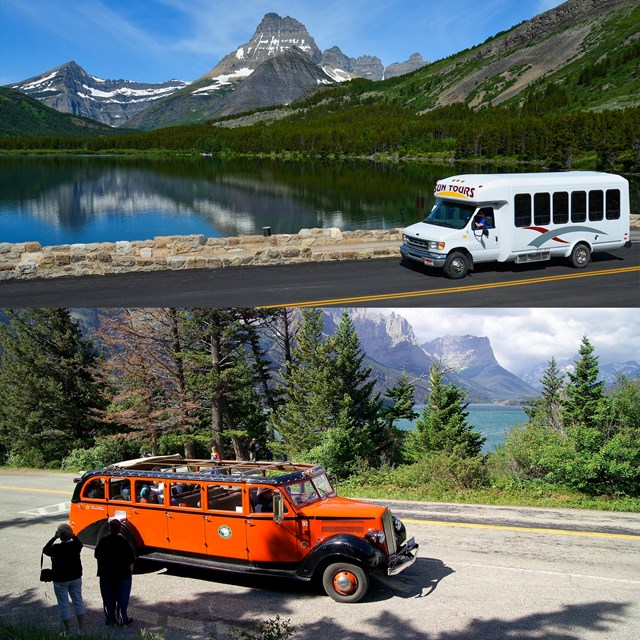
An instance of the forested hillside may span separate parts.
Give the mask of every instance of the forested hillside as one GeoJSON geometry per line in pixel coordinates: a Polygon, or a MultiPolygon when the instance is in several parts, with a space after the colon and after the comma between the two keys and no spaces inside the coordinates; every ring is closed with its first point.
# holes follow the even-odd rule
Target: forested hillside
{"type": "Polygon", "coordinates": [[[0,139],[6,136],[20,136],[24,135],[35,136],[55,135],[60,136],[93,136],[103,134],[107,132],[114,133],[112,128],[89,119],[61,113],[47,106],[19,91],[0,86],[0,139]]]}
{"type": "Polygon", "coordinates": [[[6,324],[0,326],[0,456],[4,464],[73,469],[93,468],[145,454],[184,454],[188,457],[207,457],[212,445],[226,458],[247,459],[251,441],[258,441],[265,456],[323,464],[352,490],[384,492],[387,497],[407,497],[535,502],[546,496],[556,504],[592,504],[593,496],[607,496],[598,506],[640,510],[640,386],[622,376],[606,394],[600,377],[598,357],[587,337],[582,338],[572,372],[562,373],[552,358],[541,379],[542,393],[526,408],[528,423],[515,427],[498,450],[483,456],[484,437],[469,424],[465,391],[447,379],[437,363],[428,370],[429,399],[419,416],[415,409],[414,380],[406,373],[381,395],[375,392],[375,381],[349,313],[344,311],[332,335],[325,335],[322,309],[303,310],[298,316],[290,310],[218,309],[128,309],[101,314],[99,326],[86,337],[67,309],[8,310],[6,324]],[[399,419],[416,420],[414,431],[401,431],[397,425],[399,419]]]}

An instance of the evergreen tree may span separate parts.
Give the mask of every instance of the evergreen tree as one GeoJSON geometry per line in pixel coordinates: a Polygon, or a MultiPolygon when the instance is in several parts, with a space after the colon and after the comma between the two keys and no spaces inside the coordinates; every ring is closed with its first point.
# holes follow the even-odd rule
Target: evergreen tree
{"type": "Polygon", "coordinates": [[[332,439],[331,457],[324,456],[322,462],[332,470],[343,477],[354,471],[360,462],[378,466],[384,460],[389,458],[394,448],[394,439],[389,437],[385,423],[379,419],[381,404],[379,395],[374,393],[375,382],[371,377],[371,368],[363,365],[365,355],[361,350],[358,336],[348,311],[344,311],[336,331],[327,343],[331,353],[330,367],[333,386],[333,410],[335,429],[339,429],[341,433],[333,432],[332,439]]]}
{"type": "Polygon", "coordinates": [[[66,309],[55,308],[18,311],[8,311],[9,325],[0,327],[0,441],[5,451],[15,460],[35,466],[55,466],[74,448],[91,446],[96,436],[106,428],[100,418],[107,404],[104,385],[95,374],[98,356],[90,340],[84,338],[77,324],[66,309]]]}
{"type": "Polygon", "coordinates": [[[365,433],[368,425],[376,421],[381,406],[381,402],[378,394],[374,394],[375,381],[371,377],[372,368],[363,365],[365,354],[361,351],[359,338],[349,315],[348,311],[344,311],[335,334],[328,340],[328,346],[333,355],[331,367],[337,400],[341,405],[339,410],[347,410],[350,420],[359,432],[365,433]]]}
{"type": "Polygon", "coordinates": [[[203,420],[208,418],[213,444],[219,452],[231,448],[235,458],[246,458],[248,442],[254,438],[264,440],[266,436],[266,415],[258,400],[257,390],[259,382],[247,360],[247,337],[243,327],[244,320],[240,311],[232,309],[205,308],[191,310],[187,315],[183,351],[188,385],[197,403],[203,420]],[[246,401],[248,389],[255,397],[253,402],[246,401]]]}
{"type": "Polygon", "coordinates": [[[466,394],[454,384],[444,382],[444,373],[440,366],[433,365],[430,370],[430,393],[429,400],[416,424],[416,429],[408,439],[408,455],[415,460],[429,452],[442,451],[462,457],[472,457],[480,454],[485,438],[477,432],[467,422],[468,413],[466,409],[468,405],[465,401],[466,394]]]}
{"type": "Polygon", "coordinates": [[[415,405],[414,388],[407,373],[403,372],[402,376],[392,388],[387,390],[386,396],[392,401],[393,405],[383,408],[381,414],[392,427],[398,419],[415,420],[418,415],[414,409],[415,405]]]}
{"type": "Polygon", "coordinates": [[[565,426],[570,427],[585,427],[591,429],[600,430],[603,422],[605,407],[603,395],[604,381],[598,381],[599,373],[598,357],[594,353],[594,349],[587,336],[583,336],[579,352],[579,358],[576,362],[574,371],[568,373],[569,382],[566,387],[566,395],[563,401],[562,410],[565,426]]]}
{"type": "Polygon", "coordinates": [[[128,309],[102,315],[98,337],[108,354],[104,366],[114,392],[109,418],[129,427],[132,433],[144,438],[144,449],[158,455],[159,436],[169,433],[179,433],[183,439],[185,457],[194,458],[193,434],[197,421],[195,406],[186,382],[182,350],[183,317],[177,309],[128,309]]]}
{"type": "Polygon", "coordinates": [[[414,410],[415,405],[414,388],[407,373],[403,372],[402,376],[391,389],[387,389],[386,397],[390,399],[392,403],[391,405],[383,408],[380,413],[381,417],[385,424],[388,436],[393,443],[392,460],[396,462],[400,462],[400,453],[402,444],[404,437],[404,433],[396,425],[397,421],[403,419],[413,421],[418,417],[418,413],[414,410]]]}
{"type": "Polygon", "coordinates": [[[563,431],[562,416],[562,410],[564,375],[558,368],[555,358],[552,358],[549,362],[541,379],[542,389],[541,395],[528,407],[524,407],[525,412],[531,421],[542,426],[559,432],[563,431]]]}
{"type": "Polygon", "coordinates": [[[321,433],[335,426],[335,416],[332,409],[336,406],[330,359],[330,349],[323,337],[322,309],[304,309],[296,338],[296,344],[291,353],[293,361],[285,363],[285,371],[283,375],[283,402],[275,418],[277,430],[284,440],[291,457],[309,450],[321,443],[321,433]]]}

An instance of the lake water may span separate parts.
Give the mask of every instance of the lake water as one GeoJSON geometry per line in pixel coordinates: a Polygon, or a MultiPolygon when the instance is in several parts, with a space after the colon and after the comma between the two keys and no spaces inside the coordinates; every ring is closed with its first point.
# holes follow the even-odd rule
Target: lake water
{"type": "MultiPolygon", "coordinates": [[[[492,451],[504,442],[507,432],[516,424],[526,423],[528,418],[520,406],[510,406],[490,404],[476,404],[472,403],[467,406],[468,416],[467,420],[469,424],[474,426],[476,430],[487,438],[483,448],[484,453],[492,451]]],[[[400,420],[397,426],[405,431],[414,429],[414,423],[408,420],[400,420]]],[[[424,406],[416,405],[415,410],[420,414],[424,406]]]]}
{"type": "MultiPolygon", "coordinates": [[[[261,234],[264,226],[270,226],[273,233],[296,233],[302,228],[335,227],[345,230],[376,228],[380,229],[404,226],[400,210],[405,209],[407,223],[415,222],[432,207],[434,182],[454,173],[483,171],[487,168],[446,164],[348,162],[324,161],[287,162],[274,160],[223,160],[211,158],[186,159],[88,156],[84,157],[47,157],[3,156],[0,160],[0,242],[40,241],[43,245],[150,239],[159,235],[203,234],[212,237],[261,234]],[[416,206],[417,196],[424,197],[424,210],[419,211],[416,206]]],[[[639,178],[635,187],[636,205],[640,188],[639,178]]]]}

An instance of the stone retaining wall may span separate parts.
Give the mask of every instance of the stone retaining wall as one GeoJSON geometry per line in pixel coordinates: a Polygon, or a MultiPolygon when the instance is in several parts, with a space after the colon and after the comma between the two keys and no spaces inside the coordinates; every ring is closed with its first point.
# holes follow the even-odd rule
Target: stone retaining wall
{"type": "Polygon", "coordinates": [[[272,265],[339,260],[351,260],[388,257],[399,257],[402,229],[343,232],[336,228],[322,229],[303,229],[299,233],[268,236],[248,236],[224,238],[208,238],[202,235],[156,237],[152,240],[75,244],[43,247],[39,242],[11,243],[0,243],[0,280],[42,278],[83,275],[97,275],[129,272],[203,268],[220,268],[251,265],[272,265]]]}
{"type": "MultiPolygon", "coordinates": [[[[304,229],[296,234],[284,234],[265,237],[257,235],[225,238],[208,238],[202,235],[156,237],[152,240],[63,245],[42,247],[38,242],[14,243],[0,243],[0,280],[43,278],[82,275],[98,275],[131,272],[203,268],[220,268],[253,265],[273,265],[378,258],[398,258],[403,229],[349,231],[343,232],[336,228],[321,229],[304,229]]],[[[632,215],[631,229],[640,229],[640,215],[632,215]]]]}

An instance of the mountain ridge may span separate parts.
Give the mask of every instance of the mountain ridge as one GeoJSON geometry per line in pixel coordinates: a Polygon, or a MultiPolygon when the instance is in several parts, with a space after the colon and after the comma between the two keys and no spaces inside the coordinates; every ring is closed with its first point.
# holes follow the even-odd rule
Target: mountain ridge
{"type": "MultiPolygon", "coordinates": [[[[282,17],[272,12],[265,15],[248,43],[244,43],[225,56],[208,72],[190,82],[171,80],[160,83],[146,83],[127,80],[106,80],[93,76],[73,61],[68,62],[10,86],[26,93],[61,112],[85,116],[112,126],[121,126],[147,128],[177,124],[187,124],[229,113],[235,102],[227,99],[236,86],[243,84],[261,65],[282,55],[294,47],[304,52],[318,69],[317,76],[327,75],[336,84],[359,76],[381,81],[386,71],[379,58],[373,56],[347,57],[337,46],[322,53],[304,25],[290,16],[282,17]],[[162,108],[157,109],[156,102],[162,102],[162,108]],[[147,116],[139,116],[148,109],[147,116]],[[161,113],[165,105],[167,113],[161,113]]],[[[289,91],[284,92],[288,101],[298,98],[310,88],[304,79],[315,74],[308,67],[301,78],[279,76],[274,86],[288,85],[289,91]],[[291,89],[296,85],[301,88],[292,95],[291,89]]],[[[413,54],[408,61],[392,65],[391,74],[406,72],[426,63],[419,54],[413,54]]],[[[282,94],[276,89],[271,96],[265,96],[263,87],[263,98],[250,108],[281,104],[282,94]]],[[[244,91],[245,97],[256,89],[248,89],[244,91]]],[[[247,99],[236,102],[244,108],[247,99]]]]}

